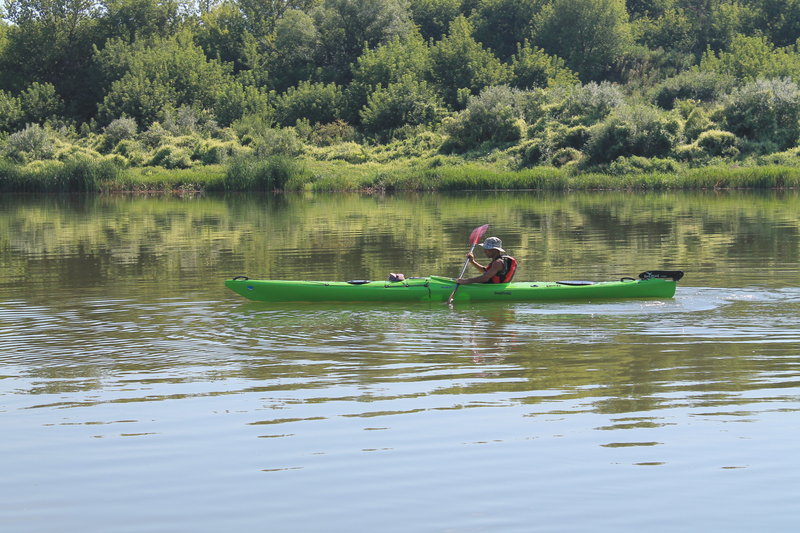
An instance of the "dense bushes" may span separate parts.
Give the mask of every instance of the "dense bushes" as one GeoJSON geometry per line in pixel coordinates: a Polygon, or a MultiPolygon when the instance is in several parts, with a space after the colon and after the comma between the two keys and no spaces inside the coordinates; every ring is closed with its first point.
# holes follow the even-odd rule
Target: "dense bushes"
{"type": "Polygon", "coordinates": [[[17,96],[11,94],[5,91],[0,90],[0,131],[13,131],[23,127],[28,124],[37,124],[58,119],[64,112],[65,105],[52,84],[34,82],[17,96]]]}
{"type": "Polygon", "coordinates": [[[284,156],[274,156],[264,159],[252,156],[241,156],[233,159],[227,169],[223,182],[224,190],[243,191],[269,191],[285,189],[291,178],[299,176],[303,173],[303,169],[294,159],[284,156]]]}
{"type": "Polygon", "coordinates": [[[444,103],[427,83],[423,81],[416,81],[412,76],[405,76],[399,82],[389,84],[387,88],[378,87],[369,97],[366,105],[360,113],[363,129],[368,133],[377,134],[394,131],[404,126],[409,126],[437,123],[444,114],[444,103]]]}
{"type": "Polygon", "coordinates": [[[575,85],[569,88],[563,104],[563,111],[561,118],[563,122],[578,123],[590,125],[602,120],[624,102],[624,94],[619,86],[605,82],[599,84],[592,82],[585,85],[575,85]]]}
{"type": "Polygon", "coordinates": [[[673,109],[676,100],[694,100],[704,102],[713,102],[729,91],[734,86],[734,78],[729,75],[711,71],[702,71],[694,69],[679,74],[664,81],[653,89],[653,99],[657,105],[665,109],[673,109]]]}
{"type": "Polygon", "coordinates": [[[728,130],[738,135],[764,145],[764,151],[775,151],[772,145],[780,151],[796,144],[800,135],[800,86],[788,79],[773,79],[771,80],[758,80],[733,91],[725,100],[722,115],[728,130]]]}
{"type": "Polygon", "coordinates": [[[736,147],[738,140],[734,134],[726,131],[715,130],[711,130],[701,133],[697,139],[696,144],[707,154],[711,156],[733,156],[738,155],[739,151],[736,147]]]}
{"type": "Polygon", "coordinates": [[[496,144],[501,144],[519,141],[524,135],[523,111],[521,93],[517,90],[504,86],[497,86],[484,89],[478,96],[470,97],[466,109],[450,120],[445,123],[445,130],[450,136],[447,147],[456,151],[463,151],[479,147],[483,143],[490,142],[496,144]]]}
{"type": "Polygon", "coordinates": [[[330,123],[341,117],[343,102],[343,91],[337,84],[302,82],[296,87],[292,87],[275,99],[276,119],[282,126],[293,126],[299,119],[306,119],[313,123],[330,123]]]}
{"type": "Polygon", "coordinates": [[[10,158],[20,162],[25,162],[42,159],[48,159],[53,155],[55,148],[53,136],[49,130],[36,124],[32,124],[17,132],[10,135],[6,141],[4,153],[10,158]]]}
{"type": "Polygon", "coordinates": [[[679,138],[680,124],[676,118],[666,115],[651,107],[641,106],[623,107],[592,130],[585,150],[592,163],[608,163],[622,156],[661,157],[669,155],[679,138]]]}

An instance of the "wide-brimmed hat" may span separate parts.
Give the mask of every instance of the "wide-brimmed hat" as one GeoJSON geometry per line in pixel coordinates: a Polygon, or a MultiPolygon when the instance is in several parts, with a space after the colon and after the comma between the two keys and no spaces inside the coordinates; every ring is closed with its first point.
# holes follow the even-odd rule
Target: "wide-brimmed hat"
{"type": "Polygon", "coordinates": [[[485,249],[495,249],[502,253],[506,253],[502,246],[502,241],[497,237],[489,237],[480,245],[485,249]]]}

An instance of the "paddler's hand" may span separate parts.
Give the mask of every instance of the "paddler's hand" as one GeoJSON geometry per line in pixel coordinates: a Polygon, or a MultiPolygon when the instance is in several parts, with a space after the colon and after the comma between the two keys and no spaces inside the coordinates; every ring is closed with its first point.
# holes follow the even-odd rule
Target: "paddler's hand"
{"type": "Polygon", "coordinates": [[[474,254],[472,252],[468,252],[468,255],[467,253],[466,258],[470,260],[470,261],[474,261],[474,254]]]}

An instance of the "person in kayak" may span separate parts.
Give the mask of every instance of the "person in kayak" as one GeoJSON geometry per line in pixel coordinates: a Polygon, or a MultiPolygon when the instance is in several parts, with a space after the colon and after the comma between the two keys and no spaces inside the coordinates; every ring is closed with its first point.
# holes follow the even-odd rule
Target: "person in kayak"
{"type": "Polygon", "coordinates": [[[514,275],[517,265],[516,259],[506,254],[506,252],[502,247],[502,241],[497,237],[488,237],[481,245],[486,256],[490,261],[487,266],[482,265],[475,260],[473,253],[468,253],[467,257],[472,265],[484,272],[480,275],[472,278],[458,278],[455,282],[461,285],[465,284],[482,283],[506,283],[511,281],[514,275]]]}

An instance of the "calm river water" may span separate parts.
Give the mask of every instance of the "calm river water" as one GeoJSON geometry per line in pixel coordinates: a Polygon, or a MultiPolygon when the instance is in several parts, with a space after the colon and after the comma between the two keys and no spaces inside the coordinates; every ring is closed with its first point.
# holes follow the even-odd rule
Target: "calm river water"
{"type": "Polygon", "coordinates": [[[799,193],[704,193],[682,194],[578,194],[494,193],[457,195],[158,197],[2,196],[0,206],[0,523],[6,532],[442,532],[797,531],[800,526],[800,199],[799,193]],[[674,300],[458,305],[273,305],[247,302],[222,286],[233,275],[285,279],[383,279],[388,273],[457,275],[471,229],[485,222],[520,262],[517,280],[608,280],[657,268],[686,270],[674,300]]]}

